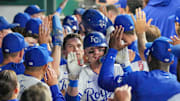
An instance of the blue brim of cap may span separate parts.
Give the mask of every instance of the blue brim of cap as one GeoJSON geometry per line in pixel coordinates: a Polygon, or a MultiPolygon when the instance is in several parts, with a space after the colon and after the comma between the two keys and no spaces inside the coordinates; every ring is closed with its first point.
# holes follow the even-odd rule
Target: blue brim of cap
{"type": "Polygon", "coordinates": [[[145,44],[146,48],[150,48],[151,47],[153,42],[149,42],[145,44]]]}
{"type": "Polygon", "coordinates": [[[39,12],[46,12],[44,11],[46,10],[43,9],[39,10],[39,12]]]}
{"type": "Polygon", "coordinates": [[[25,40],[25,48],[29,47],[29,45],[25,40]]]}
{"type": "Polygon", "coordinates": [[[171,51],[174,55],[180,59],[180,44],[178,45],[174,45],[176,46],[171,47],[171,51]]]}
{"type": "Polygon", "coordinates": [[[50,55],[48,58],[48,62],[52,62],[53,60],[53,59],[50,55]]]}
{"type": "Polygon", "coordinates": [[[9,24],[6,28],[6,29],[13,28],[18,26],[18,24],[9,24]]]}

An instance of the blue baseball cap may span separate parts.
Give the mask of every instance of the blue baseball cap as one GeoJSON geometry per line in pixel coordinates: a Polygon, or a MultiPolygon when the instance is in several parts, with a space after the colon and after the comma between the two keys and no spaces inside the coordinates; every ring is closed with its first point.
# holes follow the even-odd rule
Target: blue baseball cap
{"type": "Polygon", "coordinates": [[[28,13],[30,15],[37,14],[38,13],[46,11],[44,9],[40,9],[38,5],[31,5],[27,7],[24,12],[28,13]]]}
{"type": "Polygon", "coordinates": [[[127,14],[123,14],[119,15],[116,17],[114,26],[116,27],[117,25],[119,27],[121,24],[123,28],[124,26],[124,32],[129,31],[131,31],[135,28],[133,20],[131,16],[127,14]]]}
{"type": "Polygon", "coordinates": [[[127,4],[127,0],[120,0],[114,4],[117,8],[121,7],[122,8],[126,8],[127,4]]]}
{"type": "Polygon", "coordinates": [[[20,13],[16,14],[16,16],[14,17],[14,21],[12,22],[19,24],[20,27],[25,28],[25,26],[28,20],[30,20],[31,17],[26,13],[20,13]]]}
{"type": "Polygon", "coordinates": [[[173,53],[172,53],[167,50],[172,48],[172,45],[168,42],[172,41],[172,40],[168,38],[161,36],[163,37],[160,37],[155,40],[153,40],[155,41],[151,43],[147,43],[150,44],[145,46],[148,46],[145,51],[144,54],[144,55],[147,60],[147,57],[149,54],[150,53],[157,59],[165,63],[169,63],[173,61],[174,60],[174,56],[173,53]]]}
{"type": "Polygon", "coordinates": [[[79,8],[75,9],[73,14],[76,15],[76,14],[83,15],[83,14],[85,11],[85,9],[83,8],[79,8]]]}
{"type": "Polygon", "coordinates": [[[180,6],[178,9],[177,7],[175,14],[168,17],[168,19],[175,21],[180,23],[180,6]]]}
{"type": "Polygon", "coordinates": [[[39,27],[41,23],[42,25],[42,20],[39,18],[33,18],[29,20],[26,24],[26,30],[28,33],[35,34],[39,34],[39,27]]]}
{"type": "Polygon", "coordinates": [[[0,16],[0,31],[4,29],[7,29],[12,28],[18,26],[17,24],[9,24],[6,19],[2,16],[0,16]]]}
{"type": "Polygon", "coordinates": [[[48,50],[45,48],[41,46],[34,46],[36,47],[32,47],[27,50],[25,54],[25,58],[24,63],[27,65],[25,66],[34,67],[43,66],[44,65],[49,63],[47,62],[52,62],[53,60],[54,59],[50,56],[49,55],[48,50]]]}
{"type": "Polygon", "coordinates": [[[24,38],[20,33],[14,32],[15,33],[10,33],[3,38],[2,47],[2,51],[5,53],[12,53],[20,51],[26,47],[26,44],[24,38]]]}

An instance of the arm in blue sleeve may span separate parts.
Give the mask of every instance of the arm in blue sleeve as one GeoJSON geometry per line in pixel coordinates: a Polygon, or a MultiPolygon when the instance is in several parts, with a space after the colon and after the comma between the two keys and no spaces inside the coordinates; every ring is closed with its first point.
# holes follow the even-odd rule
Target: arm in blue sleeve
{"type": "Polygon", "coordinates": [[[76,96],[70,96],[67,92],[65,96],[66,101],[80,101],[80,97],[78,95],[76,96]]]}
{"type": "Polygon", "coordinates": [[[47,49],[48,50],[47,44],[44,43],[39,45],[47,49]]]}
{"type": "Polygon", "coordinates": [[[130,65],[128,66],[124,68],[123,69],[124,73],[132,72],[132,69],[130,65]]]}
{"type": "Polygon", "coordinates": [[[60,88],[59,90],[58,85],[52,85],[54,86],[50,86],[50,88],[52,95],[53,101],[65,101],[65,100],[63,96],[60,91],[60,88]]]}
{"type": "Polygon", "coordinates": [[[114,65],[116,56],[118,52],[118,51],[112,48],[111,47],[108,51],[107,55],[106,55],[101,68],[98,80],[98,85],[102,88],[109,91],[113,92],[115,89],[115,88],[120,86],[120,84],[116,82],[116,80],[114,78],[114,65]]]}

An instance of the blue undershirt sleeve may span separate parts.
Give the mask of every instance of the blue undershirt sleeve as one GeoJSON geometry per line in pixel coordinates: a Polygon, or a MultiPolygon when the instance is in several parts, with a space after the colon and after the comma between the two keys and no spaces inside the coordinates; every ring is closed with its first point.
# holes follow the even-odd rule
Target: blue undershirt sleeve
{"type": "Polygon", "coordinates": [[[58,85],[52,85],[54,86],[50,86],[50,88],[52,95],[53,101],[65,101],[65,100],[61,92],[60,93],[60,88],[59,90],[58,85]]]}
{"type": "Polygon", "coordinates": [[[65,96],[66,101],[80,101],[80,97],[78,95],[76,96],[70,96],[67,92],[65,96]]]}
{"type": "Polygon", "coordinates": [[[117,83],[117,78],[114,77],[114,65],[116,56],[118,52],[118,51],[112,48],[111,47],[108,51],[107,55],[106,55],[104,60],[103,61],[103,62],[100,72],[98,80],[98,85],[102,88],[108,91],[112,92],[116,89],[115,88],[120,86],[120,83],[117,83]]]}

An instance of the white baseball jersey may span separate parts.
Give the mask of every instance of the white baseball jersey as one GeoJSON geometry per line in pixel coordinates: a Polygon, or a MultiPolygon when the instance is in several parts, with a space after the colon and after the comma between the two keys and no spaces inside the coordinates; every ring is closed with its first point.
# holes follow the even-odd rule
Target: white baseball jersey
{"type": "MultiPolygon", "coordinates": [[[[60,75],[58,79],[58,84],[60,91],[65,90],[66,92],[69,84],[68,74],[70,73],[68,73],[67,64],[63,64],[65,65],[60,65],[60,69],[59,67],[60,71],[60,75]]],[[[84,67],[83,65],[82,68],[84,67]]]]}
{"type": "Polygon", "coordinates": [[[146,61],[139,60],[141,61],[138,61],[131,63],[131,67],[133,71],[149,71],[149,69],[146,61]]]}
{"type": "MultiPolygon", "coordinates": [[[[83,68],[80,74],[79,79],[78,85],[79,95],[81,97],[81,101],[107,101],[107,98],[112,98],[113,96],[113,92],[109,92],[103,89],[98,86],[98,74],[92,71],[93,70],[89,67],[91,66],[87,66],[83,68]]],[[[120,65],[115,64],[115,71],[114,69],[115,73],[114,72],[116,78],[117,75],[123,75],[123,71],[121,66],[120,68],[120,65]]]]}
{"type": "Polygon", "coordinates": [[[19,100],[21,96],[25,89],[29,88],[31,86],[36,84],[40,82],[41,83],[49,89],[50,92],[49,86],[45,83],[32,76],[25,75],[21,74],[23,75],[19,75],[17,76],[20,86],[20,91],[18,97],[19,100]]]}
{"type": "Polygon", "coordinates": [[[179,93],[175,95],[169,99],[167,100],[170,101],[179,101],[180,99],[180,93],[179,93]]]}
{"type": "Polygon", "coordinates": [[[61,65],[60,68],[60,75],[58,79],[58,85],[60,90],[62,91],[63,90],[67,91],[67,88],[69,83],[68,74],[69,74],[67,69],[67,65],[65,64],[63,65],[61,65]]]}

